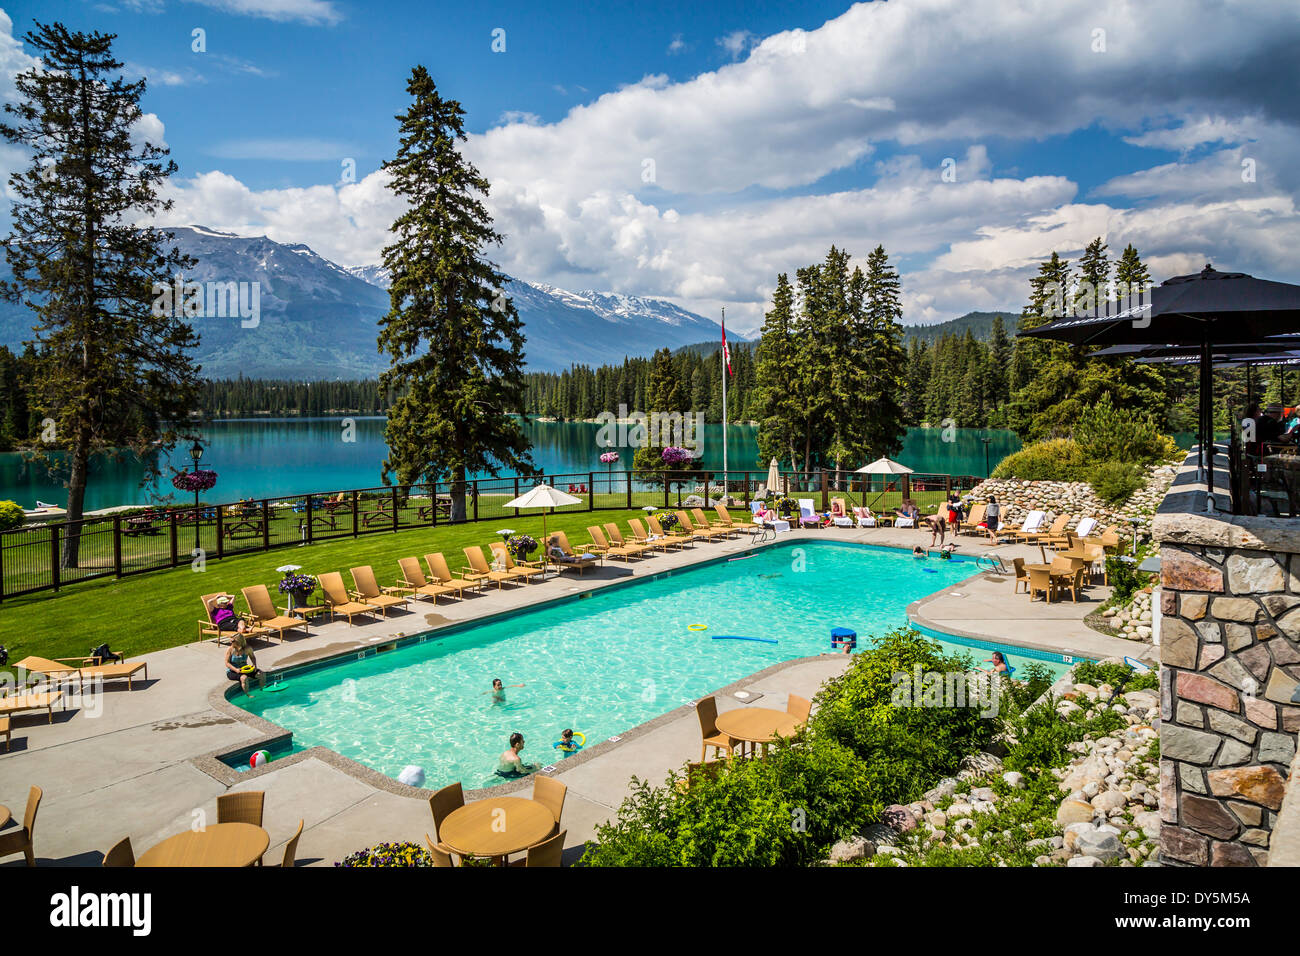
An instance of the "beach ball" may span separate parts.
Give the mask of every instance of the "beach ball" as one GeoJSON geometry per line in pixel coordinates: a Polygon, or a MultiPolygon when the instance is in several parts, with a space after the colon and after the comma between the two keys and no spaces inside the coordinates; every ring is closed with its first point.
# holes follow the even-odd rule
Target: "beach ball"
{"type": "Polygon", "coordinates": [[[422,787],[425,781],[425,772],[422,767],[414,765],[408,765],[401,772],[398,777],[399,782],[414,787],[422,787]]]}
{"type": "Polygon", "coordinates": [[[257,750],[251,756],[249,762],[250,768],[257,768],[263,766],[269,761],[270,757],[269,753],[265,750],[257,750]]]}

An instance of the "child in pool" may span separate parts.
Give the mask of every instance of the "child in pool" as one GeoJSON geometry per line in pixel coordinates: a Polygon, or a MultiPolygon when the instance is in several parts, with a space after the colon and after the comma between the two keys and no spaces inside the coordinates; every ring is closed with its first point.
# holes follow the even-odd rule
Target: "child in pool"
{"type": "Polygon", "coordinates": [[[914,557],[925,559],[928,556],[926,550],[918,544],[914,548],[912,553],[914,557]]]}
{"type": "MultiPolygon", "coordinates": [[[[505,686],[500,678],[495,678],[492,682],[492,689],[482,693],[490,693],[492,696],[492,704],[502,704],[506,702],[505,686]]],[[[509,686],[519,688],[525,687],[523,683],[509,686]]]]}
{"type": "Polygon", "coordinates": [[[574,734],[572,729],[567,728],[562,731],[557,749],[567,754],[575,753],[580,749],[579,745],[573,740],[574,734]]]}

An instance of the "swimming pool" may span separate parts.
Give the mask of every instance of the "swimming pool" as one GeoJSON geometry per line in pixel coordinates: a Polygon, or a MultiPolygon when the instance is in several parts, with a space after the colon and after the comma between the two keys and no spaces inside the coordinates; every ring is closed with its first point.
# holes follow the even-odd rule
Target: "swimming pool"
{"type": "MultiPolygon", "coordinates": [[[[390,651],[321,668],[289,673],[283,690],[232,702],[292,732],[294,748],[323,745],[391,777],[412,763],[425,769],[429,788],[460,780],[469,789],[502,783],[493,771],[512,731],[525,734],[524,761],[551,764],[564,758],[551,746],[566,726],[584,734],[589,747],[775,663],[829,651],[829,629],[840,625],[857,631],[859,646],[905,623],[909,603],[978,573],[973,559],[919,560],[904,550],[805,539],[588,593],[576,598],[462,627],[390,651]],[[494,704],[488,691],[495,676],[508,686],[506,703],[494,704]],[[713,639],[722,635],[773,640],[777,643],[713,639]]],[[[985,650],[941,639],[947,651],[986,658],[985,650]]],[[[1060,674],[1068,665],[1048,663],[1060,674]]]]}

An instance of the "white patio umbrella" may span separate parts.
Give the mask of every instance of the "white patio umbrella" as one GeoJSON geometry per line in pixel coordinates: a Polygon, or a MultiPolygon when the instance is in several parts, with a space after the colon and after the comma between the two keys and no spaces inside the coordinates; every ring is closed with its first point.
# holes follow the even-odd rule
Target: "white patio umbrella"
{"type": "MultiPolygon", "coordinates": [[[[580,503],[581,499],[559,491],[553,487],[543,483],[538,485],[524,494],[505,503],[503,507],[514,508],[549,508],[580,503]]],[[[547,547],[546,520],[546,511],[542,511],[543,524],[543,539],[541,544],[545,556],[547,547]]]]}
{"type": "MultiPolygon", "coordinates": [[[[892,460],[887,457],[882,457],[857,469],[854,473],[869,474],[896,475],[913,473],[913,469],[892,460]]],[[[864,487],[864,503],[866,493],[864,487]]]]}
{"type": "Polygon", "coordinates": [[[773,458],[770,463],[766,481],[766,487],[770,493],[779,493],[780,487],[780,480],[779,467],[777,459],[773,458]]]}

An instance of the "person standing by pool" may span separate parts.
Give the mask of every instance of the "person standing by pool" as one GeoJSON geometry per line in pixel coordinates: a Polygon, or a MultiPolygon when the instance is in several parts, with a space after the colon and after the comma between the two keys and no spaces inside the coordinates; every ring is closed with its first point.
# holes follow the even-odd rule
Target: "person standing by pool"
{"type": "Polygon", "coordinates": [[[934,547],[937,539],[938,545],[943,546],[947,524],[945,519],[942,514],[936,513],[935,515],[927,516],[922,519],[924,524],[929,527],[932,533],[931,547],[934,547]]]}
{"type": "Polygon", "coordinates": [[[998,529],[1000,526],[1000,506],[997,502],[995,497],[990,497],[985,511],[986,523],[985,525],[989,535],[990,540],[996,543],[998,539],[998,529]]]}
{"type": "Polygon", "coordinates": [[[523,776],[538,769],[536,764],[524,764],[519,755],[525,744],[523,735],[514,731],[509,738],[509,748],[499,756],[499,765],[496,771],[498,775],[510,777],[523,776]]]}
{"type": "Polygon", "coordinates": [[[247,644],[247,639],[241,632],[233,637],[225,659],[227,679],[239,682],[246,695],[251,697],[250,680],[255,676],[259,683],[259,689],[265,689],[265,674],[256,667],[255,656],[247,644]],[[253,669],[245,673],[244,668],[251,665],[253,669]]]}
{"type": "MultiPolygon", "coordinates": [[[[483,693],[490,693],[492,696],[492,704],[502,704],[506,702],[505,686],[501,678],[494,678],[492,682],[492,690],[483,693]]],[[[526,686],[522,683],[510,686],[516,688],[521,688],[526,686]]]]}

